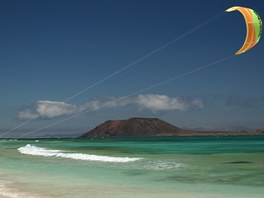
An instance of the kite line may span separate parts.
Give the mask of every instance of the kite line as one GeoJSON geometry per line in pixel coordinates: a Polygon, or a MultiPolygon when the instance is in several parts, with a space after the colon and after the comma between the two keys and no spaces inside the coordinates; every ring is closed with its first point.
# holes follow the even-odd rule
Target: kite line
{"type": "MultiPolygon", "coordinates": [[[[117,99],[103,104],[97,107],[100,108],[104,107],[106,106],[113,102],[118,102],[146,91],[157,87],[168,83],[173,81],[184,77],[203,70],[216,65],[230,59],[236,55],[232,55],[227,57],[226,57],[213,62],[207,64],[200,67],[195,68],[191,70],[180,74],[172,78],[165,80],[153,85],[136,91],[123,97],[117,99]]],[[[89,110],[83,111],[81,112],[65,118],[63,119],[44,126],[40,128],[24,134],[18,137],[18,138],[22,138],[26,136],[31,135],[37,132],[50,127],[64,122],[73,118],[78,117],[82,115],[94,111],[91,109],[87,109],[89,110]]]]}
{"type": "MultiPolygon", "coordinates": [[[[139,63],[156,54],[164,49],[181,40],[187,36],[204,27],[210,23],[218,19],[224,15],[224,13],[222,12],[205,21],[199,25],[193,28],[179,36],[175,38],[155,49],[144,55],[132,62],[115,71],[107,76],[101,79],[87,87],[67,98],[62,101],[66,102],[74,98],[91,89],[95,87],[126,70],[139,63]]],[[[21,127],[36,119],[40,117],[40,115],[38,115],[26,121],[19,124],[13,128],[7,131],[0,135],[0,138],[21,127]]]]}

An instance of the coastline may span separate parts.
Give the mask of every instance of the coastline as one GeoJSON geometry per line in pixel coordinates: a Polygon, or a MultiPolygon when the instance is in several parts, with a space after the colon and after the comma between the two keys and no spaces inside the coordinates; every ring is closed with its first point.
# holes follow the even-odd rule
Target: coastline
{"type": "Polygon", "coordinates": [[[143,198],[147,197],[160,198],[164,197],[169,198],[179,197],[192,198],[220,198],[224,197],[237,198],[246,198],[250,196],[260,198],[264,192],[262,188],[263,160],[263,139],[255,136],[215,137],[192,137],[150,137],[146,138],[138,137],[133,139],[126,137],[119,138],[67,139],[60,140],[56,139],[36,140],[18,140],[2,141],[0,149],[0,198],[35,198],[58,197],[69,198],[73,197],[84,198],[89,197],[112,198],[124,197],[143,198]],[[102,160],[94,161],[90,158],[83,160],[83,156],[106,156],[116,159],[116,157],[142,158],[142,160],[119,163],[102,160]],[[19,152],[23,148],[33,149],[36,153],[24,152],[19,152]],[[69,155],[66,159],[61,153],[69,155]],[[72,153],[79,157],[72,158],[72,153]],[[31,148],[27,144],[34,145],[31,148]]]}
{"type": "Polygon", "coordinates": [[[58,197],[63,197],[68,198],[77,196],[79,198],[93,197],[108,198],[116,198],[120,197],[135,198],[144,198],[146,197],[161,198],[165,196],[167,198],[183,197],[188,198],[212,198],[210,197],[219,198],[225,197],[236,198],[246,198],[249,196],[244,192],[250,193],[253,197],[258,198],[262,197],[263,192],[263,188],[250,188],[246,186],[238,186],[220,185],[222,186],[214,185],[210,185],[197,183],[197,184],[191,187],[186,184],[181,184],[177,186],[177,190],[173,190],[168,188],[146,188],[137,186],[125,186],[103,185],[91,185],[84,187],[86,188],[85,192],[79,192],[75,191],[71,192],[69,188],[67,192],[65,192],[65,188],[60,190],[53,189],[49,189],[50,192],[39,192],[36,194],[32,192],[20,192],[15,189],[12,189],[8,187],[4,188],[0,188],[0,198],[35,198],[58,197]]]}

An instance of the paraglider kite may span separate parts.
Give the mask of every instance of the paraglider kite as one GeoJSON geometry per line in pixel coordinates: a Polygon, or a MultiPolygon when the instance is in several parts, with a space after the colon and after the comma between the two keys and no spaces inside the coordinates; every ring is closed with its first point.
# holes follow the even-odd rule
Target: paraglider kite
{"type": "Polygon", "coordinates": [[[247,32],[244,44],[241,48],[240,50],[239,50],[235,53],[236,55],[241,54],[247,51],[253,47],[257,44],[261,36],[262,30],[262,22],[260,16],[253,10],[249,8],[237,6],[235,6],[226,10],[226,12],[237,11],[239,11],[244,17],[246,25],[247,31],[247,32]]]}

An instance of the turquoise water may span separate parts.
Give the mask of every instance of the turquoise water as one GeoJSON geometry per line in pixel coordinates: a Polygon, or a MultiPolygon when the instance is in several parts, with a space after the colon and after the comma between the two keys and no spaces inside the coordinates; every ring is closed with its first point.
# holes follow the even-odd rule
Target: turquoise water
{"type": "Polygon", "coordinates": [[[264,136],[248,136],[246,137],[164,137],[142,138],[119,138],[97,139],[65,139],[15,140],[0,140],[0,197],[87,197],[130,197],[137,198],[150,197],[159,198],[174,197],[195,198],[228,197],[233,198],[240,197],[251,197],[258,198],[263,197],[264,189],[264,136]]]}

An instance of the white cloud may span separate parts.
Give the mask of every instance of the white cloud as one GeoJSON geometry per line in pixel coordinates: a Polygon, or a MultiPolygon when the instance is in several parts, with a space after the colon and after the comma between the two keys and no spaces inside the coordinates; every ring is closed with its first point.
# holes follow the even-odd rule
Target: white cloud
{"type": "Polygon", "coordinates": [[[90,110],[99,110],[103,108],[112,108],[125,106],[130,104],[133,103],[132,98],[124,97],[105,97],[107,98],[103,98],[95,100],[90,101],[83,105],[80,105],[79,108],[80,111],[84,111],[89,109],[90,110]]]}
{"type": "Polygon", "coordinates": [[[47,101],[38,101],[29,107],[22,109],[18,114],[18,118],[22,120],[26,120],[34,118],[34,117],[47,118],[51,119],[52,118],[61,116],[66,115],[70,115],[78,112],[78,108],[77,106],[68,104],[64,102],[51,101],[45,100],[47,101]]]}
{"type": "Polygon", "coordinates": [[[18,116],[19,119],[24,120],[28,120],[38,117],[38,114],[33,112],[33,111],[29,109],[25,109],[21,111],[19,111],[18,116]]]}
{"type": "Polygon", "coordinates": [[[178,97],[172,98],[165,95],[158,95],[151,94],[147,95],[139,95],[137,98],[135,103],[141,108],[150,110],[154,112],[159,111],[174,110],[178,110],[183,111],[187,109],[189,105],[184,101],[178,97]]]}
{"type": "Polygon", "coordinates": [[[197,107],[199,109],[203,109],[204,107],[204,101],[200,99],[196,98],[197,99],[192,100],[192,102],[191,102],[193,106],[197,107]]]}
{"type": "Polygon", "coordinates": [[[164,111],[170,111],[174,110],[185,111],[192,107],[201,109],[204,108],[204,104],[202,100],[198,98],[191,99],[187,99],[179,97],[171,97],[164,95],[152,94],[142,95],[131,97],[110,97],[93,100],[81,105],[72,105],[64,102],[44,100],[38,101],[28,107],[22,109],[18,114],[18,118],[22,120],[27,120],[31,119],[35,117],[47,119],[51,119],[57,117],[71,115],[79,113],[85,111],[94,111],[99,110],[103,108],[114,108],[121,107],[129,105],[133,105],[137,107],[141,110],[145,109],[153,112],[164,111]]]}
{"type": "Polygon", "coordinates": [[[56,117],[64,115],[76,113],[77,111],[77,106],[68,104],[64,102],[48,101],[38,101],[36,107],[36,111],[41,117],[50,118],[56,117]]]}

